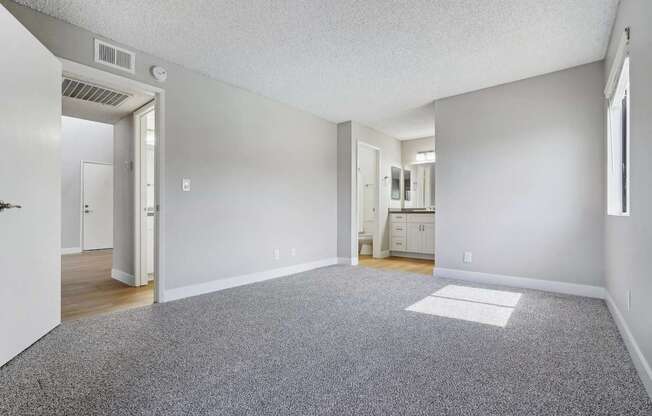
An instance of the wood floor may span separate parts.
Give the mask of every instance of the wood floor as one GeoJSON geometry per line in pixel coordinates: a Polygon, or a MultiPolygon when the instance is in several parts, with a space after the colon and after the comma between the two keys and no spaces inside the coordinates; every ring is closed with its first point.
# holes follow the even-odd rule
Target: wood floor
{"type": "Polygon", "coordinates": [[[433,260],[426,260],[397,257],[389,257],[380,259],[376,259],[371,256],[359,256],[359,265],[362,266],[374,268],[389,269],[410,272],[432,276],[433,272],[434,262],[433,260]]]}
{"type": "Polygon", "coordinates": [[[140,287],[132,287],[111,278],[112,256],[112,250],[98,250],[62,256],[62,321],[87,317],[152,304],[154,283],[140,287]]]}

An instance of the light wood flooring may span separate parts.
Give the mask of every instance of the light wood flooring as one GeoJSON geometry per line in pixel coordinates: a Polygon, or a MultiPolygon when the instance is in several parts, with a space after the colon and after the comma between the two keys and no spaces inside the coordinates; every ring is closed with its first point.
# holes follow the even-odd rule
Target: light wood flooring
{"type": "Polygon", "coordinates": [[[422,274],[432,276],[433,272],[434,262],[433,260],[426,260],[396,257],[390,257],[379,259],[374,258],[371,256],[359,256],[359,265],[361,266],[375,268],[396,270],[422,274]]]}
{"type": "Polygon", "coordinates": [[[152,280],[148,286],[132,287],[111,278],[112,256],[112,250],[98,250],[62,256],[62,321],[87,317],[152,304],[154,284],[152,280]]]}

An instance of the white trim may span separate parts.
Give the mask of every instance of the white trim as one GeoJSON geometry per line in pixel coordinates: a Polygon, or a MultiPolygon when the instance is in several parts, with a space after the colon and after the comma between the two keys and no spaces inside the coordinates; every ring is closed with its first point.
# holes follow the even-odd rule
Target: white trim
{"type": "Polygon", "coordinates": [[[357,265],[358,260],[355,258],[340,257],[338,258],[337,259],[337,264],[344,265],[357,265]]]}
{"type": "Polygon", "coordinates": [[[652,399],[652,369],[641,351],[624,318],[613,299],[608,291],[606,291],[605,301],[610,311],[623,339],[644,386],[648,394],[652,399]]]}
{"type": "Polygon", "coordinates": [[[390,250],[382,250],[380,254],[380,258],[385,258],[390,257],[390,250]]]}
{"type": "Polygon", "coordinates": [[[135,282],[135,278],[134,275],[132,275],[123,271],[116,269],[112,269],[111,272],[111,277],[114,279],[126,284],[130,286],[136,286],[135,282]]]}
{"type": "Polygon", "coordinates": [[[473,282],[498,285],[539,290],[572,295],[603,299],[605,298],[605,290],[603,287],[537,279],[470,271],[455,269],[440,268],[436,267],[433,271],[433,275],[437,277],[469,281],[473,282]]]}
{"type": "Polygon", "coordinates": [[[81,247],[69,247],[67,248],[61,248],[61,254],[64,255],[74,254],[81,253],[81,247]]]}
{"type": "Polygon", "coordinates": [[[432,254],[418,253],[411,252],[395,251],[391,251],[391,255],[396,257],[407,258],[423,260],[429,260],[434,262],[434,255],[432,254]]]}
{"type": "Polygon", "coordinates": [[[612,63],[604,90],[604,94],[607,100],[611,99],[617,86],[623,64],[629,53],[630,30],[628,26],[623,32],[619,41],[612,63]]]}
{"type": "Polygon", "coordinates": [[[147,285],[149,280],[147,275],[146,264],[143,260],[143,253],[146,253],[147,247],[147,240],[141,237],[146,233],[146,228],[147,224],[146,219],[146,187],[143,186],[143,158],[146,157],[144,138],[141,134],[141,119],[147,114],[155,110],[155,103],[148,103],[133,113],[134,167],[133,166],[134,188],[134,269],[137,285],[147,285]]]}
{"type": "Polygon", "coordinates": [[[322,260],[285,267],[259,272],[216,280],[204,283],[166,290],[165,297],[166,301],[170,301],[203,294],[213,292],[244,285],[299,273],[319,268],[338,264],[338,258],[330,258],[322,260]]]}
{"type": "Polygon", "coordinates": [[[158,210],[155,219],[155,263],[154,278],[155,282],[154,293],[154,302],[165,302],[165,280],[166,276],[165,259],[166,236],[165,231],[165,185],[161,179],[165,177],[165,145],[166,141],[165,106],[165,89],[108,72],[104,70],[85,65],[59,57],[62,64],[62,71],[80,76],[90,81],[98,82],[102,85],[120,87],[120,86],[145,92],[155,98],[157,127],[156,166],[155,197],[158,210]]]}

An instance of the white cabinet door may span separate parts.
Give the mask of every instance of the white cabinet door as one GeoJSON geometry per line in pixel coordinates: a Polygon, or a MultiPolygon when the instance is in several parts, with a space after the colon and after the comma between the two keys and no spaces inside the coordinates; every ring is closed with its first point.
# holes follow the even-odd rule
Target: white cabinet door
{"type": "Polygon", "coordinates": [[[420,228],[422,224],[414,223],[407,223],[407,251],[416,253],[420,252],[421,246],[421,237],[422,239],[420,228]]]}
{"type": "Polygon", "coordinates": [[[2,42],[2,62],[0,72],[0,201],[19,206],[0,210],[0,344],[0,366],[24,350],[60,323],[60,302],[61,168],[60,145],[61,123],[61,63],[0,4],[0,38],[2,42]]]}
{"type": "Polygon", "coordinates": [[[422,236],[422,252],[426,254],[434,254],[435,247],[435,243],[434,224],[423,224],[422,229],[424,230],[421,232],[422,236]]]}

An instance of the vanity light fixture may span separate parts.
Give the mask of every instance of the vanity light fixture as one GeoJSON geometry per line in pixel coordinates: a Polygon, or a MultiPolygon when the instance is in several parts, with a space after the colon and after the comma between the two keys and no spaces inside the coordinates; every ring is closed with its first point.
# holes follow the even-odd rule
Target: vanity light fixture
{"type": "Polygon", "coordinates": [[[432,151],[422,151],[417,153],[416,156],[416,161],[419,162],[426,162],[435,161],[435,152],[431,150],[432,151]]]}

